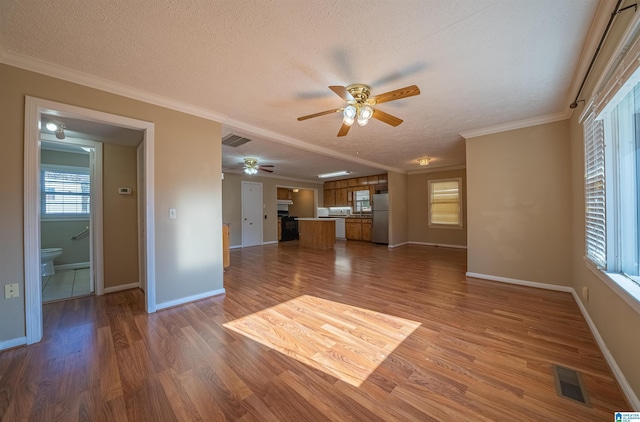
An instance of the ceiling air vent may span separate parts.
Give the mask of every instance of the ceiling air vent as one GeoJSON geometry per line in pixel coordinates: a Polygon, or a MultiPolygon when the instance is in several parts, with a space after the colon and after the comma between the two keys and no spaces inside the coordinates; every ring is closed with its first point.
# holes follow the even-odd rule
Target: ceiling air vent
{"type": "Polygon", "coordinates": [[[235,148],[245,144],[251,141],[250,139],[244,138],[236,135],[230,134],[222,138],[222,144],[228,146],[233,147],[235,148]]]}

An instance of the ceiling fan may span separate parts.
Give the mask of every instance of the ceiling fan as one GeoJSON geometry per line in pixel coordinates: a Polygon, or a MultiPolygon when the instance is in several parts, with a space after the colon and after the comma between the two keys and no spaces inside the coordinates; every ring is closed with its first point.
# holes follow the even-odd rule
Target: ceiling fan
{"type": "Polygon", "coordinates": [[[329,110],[305,116],[299,117],[298,121],[306,120],[312,118],[339,112],[343,112],[343,123],[338,133],[338,137],[345,136],[355,120],[361,126],[366,125],[371,117],[395,127],[402,123],[403,120],[373,107],[378,104],[421,94],[419,88],[415,85],[409,86],[375,96],[370,96],[371,90],[369,86],[362,84],[353,84],[346,87],[340,86],[328,86],[332,91],[346,101],[347,105],[343,107],[329,110]]]}
{"type": "Polygon", "coordinates": [[[257,174],[259,170],[264,172],[273,173],[273,170],[267,169],[275,167],[272,165],[258,165],[258,159],[254,158],[244,158],[244,173],[251,175],[257,174]]]}

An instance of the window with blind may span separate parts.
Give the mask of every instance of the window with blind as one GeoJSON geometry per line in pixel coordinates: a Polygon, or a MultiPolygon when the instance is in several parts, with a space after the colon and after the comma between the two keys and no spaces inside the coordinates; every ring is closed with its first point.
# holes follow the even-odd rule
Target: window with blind
{"type": "Polygon", "coordinates": [[[461,187],[462,181],[459,177],[455,179],[446,179],[429,181],[429,226],[444,227],[462,228],[462,218],[461,187]]]}
{"type": "Polygon", "coordinates": [[[41,214],[42,218],[58,218],[89,217],[90,211],[90,177],[89,168],[65,166],[55,166],[42,164],[40,185],[41,189],[41,214]]]}
{"type": "Polygon", "coordinates": [[[585,123],[584,127],[585,147],[585,209],[586,241],[585,250],[586,256],[602,269],[606,266],[606,249],[605,174],[604,125],[602,120],[596,120],[592,115],[585,123]]]}
{"type": "Polygon", "coordinates": [[[585,252],[587,258],[607,273],[620,275],[636,283],[640,280],[639,200],[640,196],[639,170],[640,158],[640,70],[630,79],[635,82],[625,84],[621,90],[597,116],[592,115],[584,122],[585,154],[585,199],[586,211],[585,220],[585,252]]]}

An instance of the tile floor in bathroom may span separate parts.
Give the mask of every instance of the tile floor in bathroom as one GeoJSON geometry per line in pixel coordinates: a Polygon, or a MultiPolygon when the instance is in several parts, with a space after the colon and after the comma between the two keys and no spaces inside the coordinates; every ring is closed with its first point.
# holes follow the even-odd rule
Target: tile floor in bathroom
{"type": "Polygon", "coordinates": [[[42,277],[42,301],[45,302],[61,300],[73,297],[86,295],[91,293],[89,283],[89,268],[83,269],[57,270],[54,275],[42,277]]]}

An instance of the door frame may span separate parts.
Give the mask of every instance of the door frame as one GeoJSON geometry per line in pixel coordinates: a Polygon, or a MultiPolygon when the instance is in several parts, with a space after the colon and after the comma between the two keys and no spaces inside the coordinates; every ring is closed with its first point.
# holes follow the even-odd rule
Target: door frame
{"type": "MultiPolygon", "coordinates": [[[[143,131],[145,179],[145,210],[146,237],[144,246],[147,260],[138,264],[146,267],[146,280],[139,281],[146,286],[145,295],[146,312],[151,313],[156,311],[155,278],[154,188],[154,123],[148,122],[29,96],[25,96],[24,159],[24,261],[26,343],[31,344],[41,341],[43,334],[40,250],[41,231],[40,226],[40,122],[42,113],[103,123],[143,131]]],[[[98,230],[101,234],[102,226],[98,230]]]]}
{"type": "Polygon", "coordinates": [[[245,186],[250,185],[248,184],[260,185],[261,189],[260,206],[261,207],[260,214],[260,239],[258,245],[249,245],[254,246],[262,245],[264,241],[264,222],[263,218],[264,212],[264,187],[263,183],[259,182],[249,181],[241,181],[241,216],[242,238],[242,247],[248,247],[245,243],[245,231],[244,227],[245,215],[245,203],[244,198],[245,186]]]}

